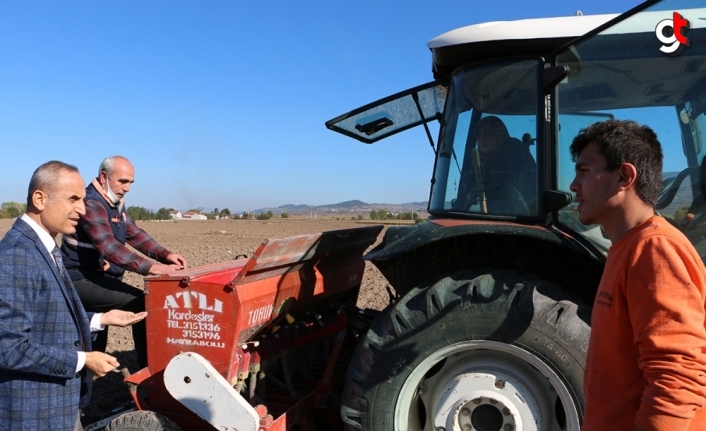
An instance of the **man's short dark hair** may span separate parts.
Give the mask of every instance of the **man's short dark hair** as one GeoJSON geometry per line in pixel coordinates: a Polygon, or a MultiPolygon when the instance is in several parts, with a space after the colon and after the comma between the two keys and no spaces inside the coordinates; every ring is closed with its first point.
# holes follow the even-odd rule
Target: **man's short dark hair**
{"type": "Polygon", "coordinates": [[[576,161],[580,154],[587,145],[593,142],[599,145],[599,151],[604,157],[607,163],[607,169],[612,172],[624,163],[631,163],[637,168],[636,190],[638,197],[644,202],[655,208],[662,184],[663,153],[661,145],[654,131],[647,126],[642,126],[633,121],[612,119],[596,123],[580,131],[571,144],[570,149],[573,161],[576,161]]]}
{"type": "Polygon", "coordinates": [[[32,195],[35,191],[40,190],[47,192],[54,190],[55,185],[58,181],[60,174],[65,171],[74,172],[78,173],[78,169],[76,166],[59,161],[52,160],[41,165],[34,171],[29,184],[27,199],[27,209],[34,208],[32,201],[32,195]]]}

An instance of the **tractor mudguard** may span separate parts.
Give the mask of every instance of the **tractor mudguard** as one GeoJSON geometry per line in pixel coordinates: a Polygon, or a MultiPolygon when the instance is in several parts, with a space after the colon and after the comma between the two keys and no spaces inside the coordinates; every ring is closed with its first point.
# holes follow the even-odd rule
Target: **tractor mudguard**
{"type": "Polygon", "coordinates": [[[439,219],[432,220],[411,226],[393,226],[386,231],[382,242],[364,257],[377,267],[392,285],[399,296],[424,282],[436,279],[460,270],[484,268],[511,269],[533,273],[547,280],[572,288],[585,301],[591,304],[603,267],[605,257],[576,239],[551,226],[522,225],[515,222],[439,219]]]}

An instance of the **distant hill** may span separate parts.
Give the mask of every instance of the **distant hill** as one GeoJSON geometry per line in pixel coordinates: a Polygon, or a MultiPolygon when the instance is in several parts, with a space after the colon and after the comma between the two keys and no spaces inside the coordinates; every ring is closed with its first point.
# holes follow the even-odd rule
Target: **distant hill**
{"type": "Polygon", "coordinates": [[[330,205],[330,207],[335,208],[347,208],[364,206],[368,206],[369,204],[359,200],[349,200],[351,201],[347,201],[336,204],[330,205]]]}
{"type": "Polygon", "coordinates": [[[334,204],[320,206],[316,206],[301,204],[296,205],[292,204],[283,205],[276,208],[287,212],[304,211],[308,211],[315,210],[322,207],[329,208],[343,209],[359,207],[368,206],[369,204],[359,200],[352,200],[334,204]]]}
{"type": "MultiPolygon", "coordinates": [[[[309,205],[299,204],[298,205],[292,204],[288,204],[277,207],[281,211],[293,213],[301,211],[309,211],[315,208],[315,207],[309,205]]],[[[261,210],[255,210],[255,212],[259,211],[261,210]]]]}
{"type": "Polygon", "coordinates": [[[375,210],[384,209],[394,213],[401,212],[409,212],[426,213],[427,201],[421,201],[397,204],[381,203],[367,203],[360,200],[350,200],[338,203],[322,205],[294,204],[288,204],[279,206],[275,208],[263,208],[257,209],[251,212],[259,213],[271,211],[275,214],[286,212],[290,214],[307,214],[312,212],[327,213],[354,214],[365,214],[375,210]]]}

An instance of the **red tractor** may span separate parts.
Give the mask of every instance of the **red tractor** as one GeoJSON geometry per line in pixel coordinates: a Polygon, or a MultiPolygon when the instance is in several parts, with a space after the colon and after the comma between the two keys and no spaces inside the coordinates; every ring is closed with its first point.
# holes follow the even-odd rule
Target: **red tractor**
{"type": "MultiPolygon", "coordinates": [[[[368,144],[416,126],[423,126],[436,156],[429,198],[429,221],[411,226],[389,227],[382,242],[366,256],[394,286],[395,300],[380,313],[354,307],[363,268],[361,253],[376,239],[380,226],[267,242],[251,259],[192,269],[183,275],[147,278],[150,346],[149,367],[130,377],[138,408],[164,414],[184,429],[233,429],[244,430],[327,429],[449,431],[580,430],[583,414],[582,376],[590,327],[590,310],[610,243],[599,227],[580,224],[569,188],[575,169],[567,147],[581,128],[608,118],[632,119],[655,128],[664,147],[666,179],[658,201],[658,212],[687,234],[701,254],[706,256],[706,179],[706,142],[706,4],[702,1],[649,1],[620,16],[581,16],[486,23],[457,29],[429,41],[434,81],[374,102],[327,122],[327,127],[368,144]],[[438,124],[438,139],[431,137],[438,124]]],[[[129,429],[129,415],[157,416],[135,411],[112,422],[109,430],[129,429]]]]}

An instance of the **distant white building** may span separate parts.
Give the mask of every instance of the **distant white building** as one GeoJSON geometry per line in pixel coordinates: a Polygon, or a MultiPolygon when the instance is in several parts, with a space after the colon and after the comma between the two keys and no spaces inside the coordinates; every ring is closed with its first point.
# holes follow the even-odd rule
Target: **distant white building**
{"type": "Polygon", "coordinates": [[[173,219],[180,219],[182,218],[182,214],[180,211],[174,210],[172,211],[170,211],[170,217],[173,219]]]}
{"type": "Polygon", "coordinates": [[[182,214],[182,219],[199,220],[207,220],[207,219],[206,215],[193,211],[187,211],[182,214]]]}

